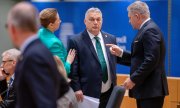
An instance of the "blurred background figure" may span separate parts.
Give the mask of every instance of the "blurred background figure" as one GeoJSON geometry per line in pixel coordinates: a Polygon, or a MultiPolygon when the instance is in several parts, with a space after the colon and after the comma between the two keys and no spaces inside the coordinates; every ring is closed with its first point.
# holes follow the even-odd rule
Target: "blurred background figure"
{"type": "Polygon", "coordinates": [[[73,49],[71,49],[67,56],[67,51],[64,46],[62,42],[55,36],[54,32],[59,28],[61,21],[60,17],[59,16],[58,11],[54,8],[46,8],[41,11],[39,16],[41,25],[42,25],[42,28],[39,30],[38,35],[40,39],[50,51],[53,55],[55,55],[59,57],[63,63],[67,73],[67,76],[70,72],[71,65],[74,60],[75,54],[75,50],[73,49]]]}
{"type": "Polygon", "coordinates": [[[22,54],[21,55],[17,64],[15,72],[15,88],[17,95],[17,102],[16,107],[19,108],[57,108],[57,104],[56,101],[66,93],[69,89],[69,87],[67,83],[61,74],[60,75],[52,54],[51,53],[41,42],[38,38],[37,33],[39,25],[38,14],[38,13],[35,7],[31,4],[27,2],[21,2],[12,7],[8,14],[7,25],[7,29],[14,46],[20,49],[22,54]]]}
{"type": "Polygon", "coordinates": [[[2,99],[2,101],[0,101],[0,108],[15,108],[16,100],[16,95],[14,85],[13,81],[14,82],[15,77],[14,73],[17,62],[20,55],[20,51],[16,49],[10,49],[5,51],[4,51],[1,56],[2,56],[2,61],[0,71],[0,89],[1,87],[0,91],[2,99]],[[7,82],[7,78],[9,78],[8,85],[7,82]]]}
{"type": "MultiPolygon", "coordinates": [[[[78,108],[77,100],[76,99],[75,94],[71,87],[70,86],[69,90],[64,96],[57,100],[57,106],[58,104],[57,108],[78,108]]],[[[68,83],[71,81],[67,76],[66,71],[62,62],[59,58],[58,56],[54,56],[54,58],[56,62],[58,69],[61,75],[62,74],[64,76],[68,83]]]]}

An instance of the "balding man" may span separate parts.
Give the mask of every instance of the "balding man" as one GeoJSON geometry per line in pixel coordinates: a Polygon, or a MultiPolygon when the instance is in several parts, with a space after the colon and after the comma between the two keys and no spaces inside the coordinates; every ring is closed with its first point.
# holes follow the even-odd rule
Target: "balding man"
{"type": "Polygon", "coordinates": [[[15,108],[16,98],[16,94],[14,88],[14,81],[15,77],[14,76],[14,72],[17,62],[18,58],[20,55],[20,51],[16,49],[11,49],[4,51],[1,56],[2,56],[2,61],[0,69],[0,87],[4,87],[4,90],[1,89],[0,91],[2,99],[2,101],[0,101],[0,108],[15,108]],[[8,77],[11,79],[8,82],[8,86],[7,88],[7,83],[6,78],[8,77]]]}
{"type": "Polygon", "coordinates": [[[16,107],[19,108],[55,108],[57,107],[56,102],[56,100],[64,94],[68,89],[69,88],[64,78],[59,73],[57,69],[56,64],[52,55],[46,47],[41,43],[36,34],[38,29],[38,24],[37,11],[34,6],[27,2],[20,2],[13,7],[8,14],[7,27],[9,33],[13,43],[15,47],[19,48],[20,49],[22,54],[21,55],[18,62],[15,73],[15,78],[16,78],[15,82],[15,86],[17,93],[17,103],[16,107]]]}
{"type": "Polygon", "coordinates": [[[131,24],[134,29],[138,30],[138,32],[134,39],[132,43],[131,54],[124,51],[122,54],[122,51],[118,46],[114,45],[109,45],[107,46],[111,46],[110,49],[111,53],[117,56],[122,56],[122,58],[126,58],[131,63],[130,74],[130,78],[127,79],[124,83],[124,87],[128,89],[130,89],[129,92],[130,97],[132,97],[136,99],[137,104],[137,108],[162,108],[164,102],[164,98],[167,94],[168,96],[168,91],[167,80],[165,72],[165,45],[164,41],[163,36],[160,29],[156,24],[150,17],[150,14],[149,9],[146,3],[141,1],[137,1],[128,6],[128,15],[130,24],[131,24]]]}

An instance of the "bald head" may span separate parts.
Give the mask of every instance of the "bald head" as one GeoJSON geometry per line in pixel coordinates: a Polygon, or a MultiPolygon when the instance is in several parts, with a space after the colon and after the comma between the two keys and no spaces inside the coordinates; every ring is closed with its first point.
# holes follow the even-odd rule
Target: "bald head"
{"type": "Polygon", "coordinates": [[[31,4],[27,2],[21,2],[17,4],[10,10],[10,11],[8,15],[8,23],[22,30],[30,32],[37,32],[39,26],[38,15],[36,8],[31,4]]]}

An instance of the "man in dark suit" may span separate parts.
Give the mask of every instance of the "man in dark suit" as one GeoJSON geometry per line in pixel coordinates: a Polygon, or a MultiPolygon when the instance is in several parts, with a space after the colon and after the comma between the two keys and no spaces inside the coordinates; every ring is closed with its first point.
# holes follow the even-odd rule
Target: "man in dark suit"
{"type": "Polygon", "coordinates": [[[150,19],[150,14],[149,9],[146,3],[139,1],[137,1],[133,3],[128,7],[128,13],[129,21],[131,24],[133,28],[138,30],[138,32],[133,41],[131,47],[131,54],[124,51],[117,46],[115,45],[107,45],[111,47],[110,48],[111,53],[117,56],[121,55],[122,58],[126,58],[129,62],[131,62],[130,74],[130,78],[127,79],[124,83],[124,87],[128,89],[130,89],[129,92],[130,97],[136,98],[137,104],[137,108],[162,108],[164,101],[164,97],[169,94],[168,93],[168,89],[167,80],[165,72],[165,45],[163,37],[163,35],[160,30],[158,26],[150,19]]]}
{"type": "Polygon", "coordinates": [[[22,54],[21,55],[18,62],[15,72],[15,88],[17,95],[17,102],[16,107],[19,108],[55,108],[57,107],[56,102],[56,100],[62,96],[68,89],[69,88],[65,80],[62,76],[58,71],[56,65],[56,64],[52,55],[49,51],[40,41],[37,37],[36,35],[38,28],[38,24],[37,11],[34,6],[27,2],[21,2],[17,4],[16,4],[10,11],[8,15],[7,26],[8,31],[15,47],[20,48],[22,54]]]}
{"type": "Polygon", "coordinates": [[[14,86],[14,73],[18,58],[20,55],[20,51],[16,49],[11,49],[4,51],[2,54],[2,61],[0,71],[0,87],[4,87],[4,89],[1,89],[0,94],[1,92],[2,101],[0,101],[0,108],[15,108],[16,98],[16,96],[14,86]],[[6,78],[8,77],[11,79],[8,82],[8,87],[7,84],[6,78]]]}
{"type": "Polygon", "coordinates": [[[116,84],[116,61],[121,62],[120,60],[117,60],[115,56],[111,55],[109,50],[105,45],[105,44],[110,43],[116,44],[116,38],[113,36],[109,34],[102,31],[101,32],[102,20],[102,15],[101,11],[97,8],[91,8],[86,11],[84,22],[86,26],[86,30],[73,38],[69,40],[69,49],[75,49],[76,51],[76,56],[74,61],[72,65],[71,72],[69,76],[72,80],[71,82],[71,86],[75,92],[76,97],[78,101],[83,101],[83,95],[92,96],[90,97],[100,98],[100,103],[99,108],[105,108],[111,94],[113,88],[116,84]]]}

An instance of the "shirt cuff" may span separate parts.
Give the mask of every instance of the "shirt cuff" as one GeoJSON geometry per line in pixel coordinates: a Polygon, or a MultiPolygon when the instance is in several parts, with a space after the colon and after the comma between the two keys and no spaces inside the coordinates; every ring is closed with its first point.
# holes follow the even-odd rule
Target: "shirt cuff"
{"type": "Polygon", "coordinates": [[[119,49],[122,51],[119,52],[122,52],[122,53],[120,53],[119,57],[122,57],[123,55],[123,50],[123,49],[119,49]]]}

